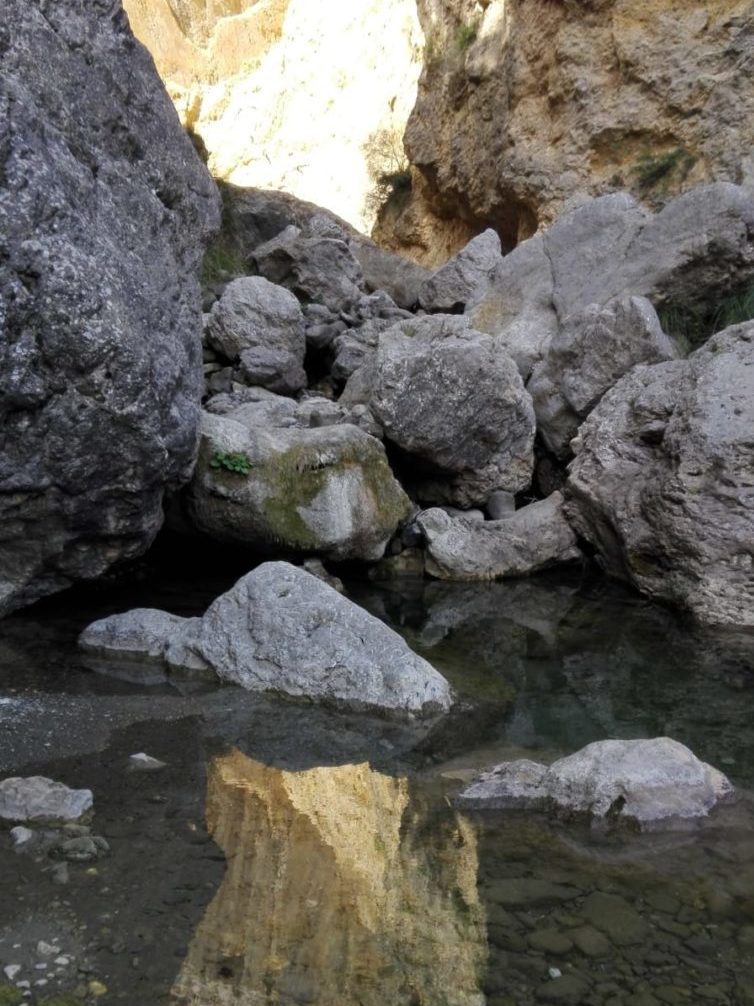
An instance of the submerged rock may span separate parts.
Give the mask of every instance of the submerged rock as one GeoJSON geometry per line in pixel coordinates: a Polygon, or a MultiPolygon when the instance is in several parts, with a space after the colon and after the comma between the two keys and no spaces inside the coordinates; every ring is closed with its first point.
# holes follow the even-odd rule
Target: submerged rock
{"type": "Polygon", "coordinates": [[[448,580],[485,580],[526,575],[553,565],[578,559],[581,555],[575,535],[563,513],[563,501],[561,493],[554,493],[547,499],[530,504],[500,520],[488,521],[470,520],[464,517],[452,517],[440,509],[427,510],[418,516],[417,522],[425,537],[427,551],[426,568],[429,575],[448,580]]]}
{"type": "Polygon", "coordinates": [[[577,532],[595,547],[607,573],[631,582],[644,593],[689,610],[699,622],[722,625],[754,626],[754,504],[751,488],[754,483],[754,321],[722,331],[686,360],[634,368],[609,391],[584,423],[572,444],[575,454],[566,488],[568,516],[577,532]]]}
{"type": "Polygon", "coordinates": [[[74,822],[79,820],[93,808],[93,796],[91,791],[87,789],[76,790],[42,776],[35,776],[26,778],[13,777],[0,781],[0,818],[11,821],[46,823],[74,822]]]}
{"type": "Polygon", "coordinates": [[[721,772],[697,759],[687,747],[668,737],[639,740],[609,740],[592,743],[573,755],[558,760],[548,766],[525,759],[501,764],[481,774],[458,798],[461,805],[470,809],[549,809],[590,816],[597,821],[612,823],[627,821],[649,829],[678,827],[691,820],[705,817],[716,804],[734,792],[731,784],[721,772]]]}
{"type": "Polygon", "coordinates": [[[120,5],[66,0],[44,5],[6,0],[0,55],[0,232],[3,244],[0,270],[0,615],[146,551],[162,524],[162,492],[187,480],[195,455],[202,384],[198,271],[205,241],[219,221],[217,189],[180,126],[149,55],[134,39],[120,5]]]}
{"type": "MultiPolygon", "coordinates": [[[[277,419],[261,426],[256,406],[244,414],[243,407],[225,416],[204,414],[203,435],[196,472],[186,494],[187,515],[195,528],[221,541],[237,543],[268,551],[281,549],[320,554],[336,559],[378,560],[399,524],[410,513],[410,502],[391,472],[384,449],[378,440],[350,424],[305,428],[276,426],[277,419]],[[241,470],[233,470],[232,458],[241,459],[241,470]]],[[[290,415],[291,425],[299,420],[290,415]]]]}
{"type": "MultiPolygon", "coordinates": [[[[270,562],[255,569],[214,602],[196,626],[197,619],[176,619],[169,615],[163,622],[162,661],[173,668],[181,668],[180,660],[201,661],[221,678],[253,691],[277,692],[360,709],[373,708],[392,712],[431,715],[448,710],[452,700],[449,684],[434,668],[411,651],[400,636],[316,577],[285,562],[270,562]]],[[[125,626],[134,653],[133,612],[92,623],[80,636],[81,647],[105,655],[107,639],[119,639],[121,621],[125,626]]],[[[146,659],[155,659],[155,619],[143,641],[146,659]]],[[[112,655],[120,657],[120,650],[115,646],[112,655]]]]}

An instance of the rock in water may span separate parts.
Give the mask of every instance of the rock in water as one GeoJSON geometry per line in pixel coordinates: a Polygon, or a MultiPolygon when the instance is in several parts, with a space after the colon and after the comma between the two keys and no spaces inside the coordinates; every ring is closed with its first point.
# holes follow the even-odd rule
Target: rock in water
{"type": "Polygon", "coordinates": [[[93,796],[91,791],[87,789],[77,790],[71,789],[63,784],[40,776],[26,778],[16,777],[8,778],[0,782],[0,818],[13,821],[48,823],[77,821],[93,807],[93,796]]]}
{"type": "Polygon", "coordinates": [[[249,573],[211,605],[196,628],[197,619],[175,619],[169,615],[160,623],[154,611],[111,616],[89,626],[80,636],[79,645],[90,652],[122,658],[121,637],[127,638],[130,655],[136,651],[135,626],[144,621],[144,659],[156,659],[155,635],[163,625],[162,660],[173,668],[192,667],[200,660],[221,678],[253,691],[277,692],[355,708],[374,708],[391,712],[430,715],[449,709],[452,697],[448,683],[432,666],[412,652],[399,635],[316,577],[285,562],[269,562],[249,573]]]}
{"type": "Polygon", "coordinates": [[[502,764],[480,775],[459,797],[460,804],[471,809],[553,808],[576,814],[585,814],[602,821],[631,821],[646,829],[677,827],[692,819],[705,817],[718,802],[733,793],[732,785],[721,772],[697,759],[689,749],[675,740],[663,738],[635,740],[609,740],[592,743],[573,755],[558,760],[548,767],[525,759],[502,764]]]}
{"type": "Polygon", "coordinates": [[[115,562],[144,552],[161,526],[163,489],[188,479],[195,455],[202,379],[198,271],[204,241],[219,221],[217,191],[179,123],[147,52],[133,39],[120,5],[106,0],[59,0],[41,5],[5,0],[0,45],[0,545],[0,615],[79,580],[97,576],[115,562]]]}
{"type": "Polygon", "coordinates": [[[754,321],[722,331],[686,360],[636,367],[609,391],[584,423],[572,444],[575,454],[566,488],[568,514],[577,532],[595,547],[602,563],[609,574],[628,580],[644,593],[687,609],[702,623],[754,627],[754,497],[754,321]]]}

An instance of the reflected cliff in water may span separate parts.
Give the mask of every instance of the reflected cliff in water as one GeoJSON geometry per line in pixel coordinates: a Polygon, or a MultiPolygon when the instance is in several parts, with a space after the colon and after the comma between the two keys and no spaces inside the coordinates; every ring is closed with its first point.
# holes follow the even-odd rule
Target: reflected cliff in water
{"type": "Polygon", "coordinates": [[[484,914],[477,892],[477,843],[473,825],[456,815],[445,801],[431,805],[411,792],[408,779],[380,774],[365,763],[292,772],[264,765],[235,750],[216,758],[210,765],[207,802],[207,827],[227,857],[226,877],[197,929],[173,992],[195,1006],[272,1003],[379,1006],[391,1002],[438,1006],[481,1006],[485,1001],[479,989],[487,954],[484,914]]]}

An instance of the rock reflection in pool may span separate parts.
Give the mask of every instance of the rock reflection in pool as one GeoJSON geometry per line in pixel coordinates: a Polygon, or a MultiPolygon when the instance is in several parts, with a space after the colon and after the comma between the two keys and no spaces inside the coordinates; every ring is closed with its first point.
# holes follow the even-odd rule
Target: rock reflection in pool
{"type": "Polygon", "coordinates": [[[197,930],[173,992],[195,1006],[268,1003],[381,1006],[390,1002],[432,1006],[482,1006],[480,983],[486,960],[485,916],[477,894],[477,851],[474,827],[446,805],[431,808],[411,793],[408,779],[380,774],[367,764],[320,767],[294,773],[267,766],[235,750],[215,759],[210,767],[207,806],[208,829],[224,851],[228,865],[224,881],[197,930]]]}

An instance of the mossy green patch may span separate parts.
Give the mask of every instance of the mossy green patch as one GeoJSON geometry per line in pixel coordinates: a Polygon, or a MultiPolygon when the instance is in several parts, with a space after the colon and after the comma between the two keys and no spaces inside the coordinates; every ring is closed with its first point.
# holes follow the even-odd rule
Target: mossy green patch
{"type": "Polygon", "coordinates": [[[23,1002],[24,998],[21,990],[9,985],[0,985],[0,1006],[17,1006],[23,1002]]]}
{"type": "Polygon", "coordinates": [[[70,994],[55,994],[39,1001],[39,1006],[84,1006],[84,1000],[70,994]]]}
{"type": "Polygon", "coordinates": [[[301,512],[323,492],[331,479],[346,475],[349,470],[357,469],[359,477],[372,503],[378,526],[388,527],[397,525],[409,512],[409,502],[395,482],[385,457],[369,444],[358,443],[339,446],[306,444],[293,446],[258,467],[255,472],[269,490],[264,503],[264,513],[270,525],[270,531],[279,542],[302,549],[316,549],[321,543],[301,512]]]}

